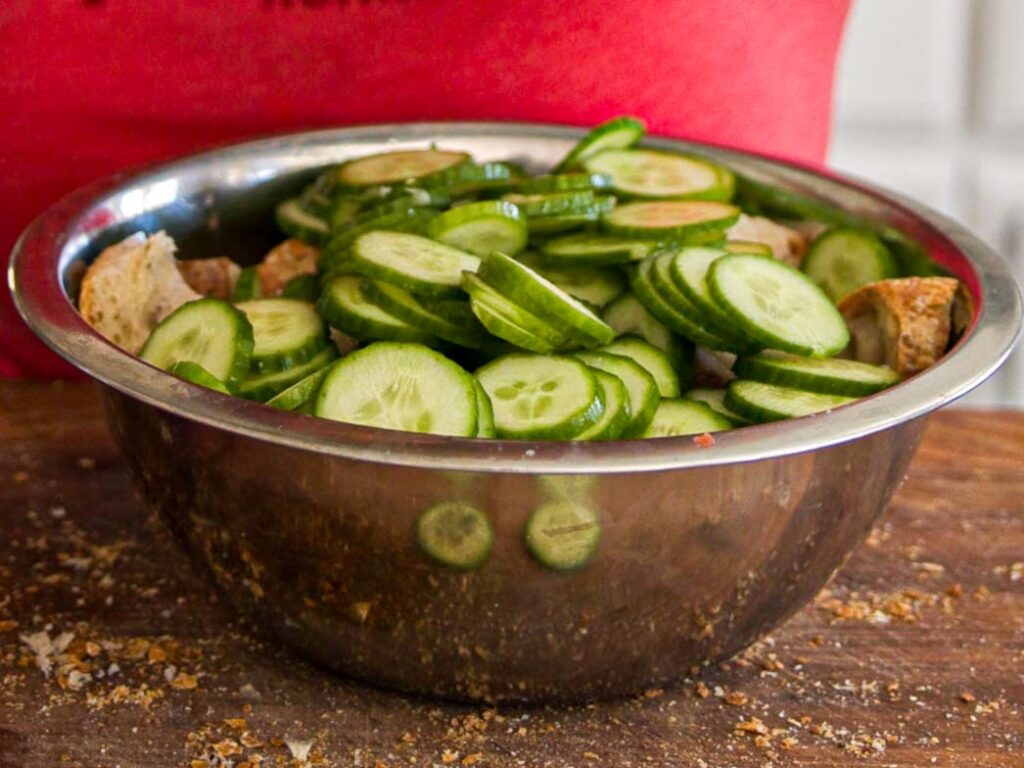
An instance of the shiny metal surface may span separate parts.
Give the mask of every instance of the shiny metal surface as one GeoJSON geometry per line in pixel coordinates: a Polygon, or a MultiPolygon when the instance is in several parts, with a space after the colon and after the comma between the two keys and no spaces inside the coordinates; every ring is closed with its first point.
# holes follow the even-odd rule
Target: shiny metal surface
{"type": "Polygon", "coordinates": [[[681,146],[719,158],[742,172],[811,193],[900,227],[918,238],[974,291],[979,308],[971,331],[943,361],[913,380],[830,414],[721,434],[712,449],[701,449],[688,438],[597,444],[539,444],[408,435],[312,419],[190,387],[116,349],[85,326],[70,302],[85,264],[104,246],[136,230],[167,229],[189,258],[227,254],[242,262],[256,262],[276,237],[269,213],[275,201],[296,190],[323,165],[360,153],[440,142],[488,160],[513,158],[541,168],[563,154],[580,132],[553,126],[454,123],[385,126],[301,134],[232,147],[94,185],[62,201],[31,226],[17,246],[10,277],[18,306],[30,325],[57,351],[103,383],[110,422],[150,508],[157,510],[232,601],[309,656],[345,673],[397,688],[455,697],[489,699],[578,699],[626,693],[676,677],[697,661],[726,656],[757,638],[806,601],[862,539],[897,485],[920,438],[925,415],[980,384],[1008,355],[1021,324],[1021,297],[1006,262],[958,225],[908,201],[841,179],[729,150],[653,139],[653,146],[681,146]],[[528,513],[550,499],[568,499],[599,511],[603,533],[595,560],[579,572],[557,573],[536,565],[521,542],[528,513]],[[445,571],[418,552],[413,534],[416,517],[436,502],[455,499],[471,503],[486,514],[495,532],[494,552],[483,568],[470,574],[445,571]]]}

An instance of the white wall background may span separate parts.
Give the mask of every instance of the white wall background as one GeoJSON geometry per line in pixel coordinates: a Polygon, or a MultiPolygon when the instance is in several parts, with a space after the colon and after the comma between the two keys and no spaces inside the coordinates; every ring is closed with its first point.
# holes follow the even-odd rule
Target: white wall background
{"type": "MultiPolygon", "coordinates": [[[[839,66],[834,136],[829,164],[836,168],[904,192],[968,224],[990,244],[1013,261],[1019,278],[1024,282],[1024,0],[855,0],[845,35],[839,66]]],[[[971,406],[1011,406],[1024,409],[1024,351],[1017,351],[1000,374],[960,403],[971,406]]]]}

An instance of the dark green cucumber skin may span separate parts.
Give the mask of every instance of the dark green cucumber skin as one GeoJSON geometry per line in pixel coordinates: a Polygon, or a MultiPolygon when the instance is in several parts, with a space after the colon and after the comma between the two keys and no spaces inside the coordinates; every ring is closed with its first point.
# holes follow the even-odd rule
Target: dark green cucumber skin
{"type": "Polygon", "coordinates": [[[259,373],[253,374],[239,382],[236,388],[239,396],[264,403],[299,382],[303,379],[337,359],[338,354],[334,346],[330,345],[322,349],[320,353],[306,362],[285,370],[268,373],[259,373]]]}
{"type": "Polygon", "coordinates": [[[314,401],[319,388],[329,369],[329,364],[327,364],[270,398],[266,404],[284,411],[298,411],[314,401]]]}
{"type": "Polygon", "coordinates": [[[303,274],[291,278],[285,285],[282,290],[281,297],[286,298],[293,298],[311,302],[315,302],[319,296],[320,290],[318,275],[313,274],[303,274]]]}
{"type": "Polygon", "coordinates": [[[375,327],[371,330],[368,321],[352,312],[333,296],[329,283],[324,289],[316,305],[317,311],[329,326],[349,334],[360,340],[381,340],[403,342],[418,342],[430,345],[436,344],[436,338],[418,328],[408,327],[398,327],[383,329],[375,327]]]}
{"type": "Polygon", "coordinates": [[[232,296],[232,303],[239,303],[263,297],[258,273],[255,267],[250,266],[242,269],[239,273],[232,296]]]}
{"type": "MultiPolygon", "coordinates": [[[[787,420],[791,418],[799,418],[806,415],[782,411],[748,402],[742,395],[741,389],[743,385],[744,379],[735,379],[727,389],[724,404],[730,410],[754,423],[762,423],[787,420]]],[[[807,392],[790,387],[787,388],[800,392],[807,392]]],[[[808,393],[812,394],[825,394],[823,393],[808,393]]],[[[835,407],[839,407],[838,403],[835,407]]]]}
{"type": "Polygon", "coordinates": [[[854,397],[865,397],[883,390],[899,382],[898,377],[889,382],[871,382],[842,379],[836,376],[815,375],[804,371],[792,371],[786,368],[784,362],[752,356],[738,358],[732,368],[738,377],[816,393],[840,395],[854,397]]]}
{"type": "Polygon", "coordinates": [[[182,360],[172,365],[168,372],[187,382],[213,390],[222,394],[230,395],[235,394],[226,384],[197,363],[182,360]]]}

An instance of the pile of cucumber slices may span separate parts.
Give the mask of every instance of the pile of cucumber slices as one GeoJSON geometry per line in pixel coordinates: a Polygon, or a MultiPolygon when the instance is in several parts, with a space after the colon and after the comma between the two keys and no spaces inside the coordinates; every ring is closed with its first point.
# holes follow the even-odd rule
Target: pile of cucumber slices
{"type": "Polygon", "coordinates": [[[511,163],[478,163],[466,153],[434,147],[374,154],[327,168],[300,195],[277,206],[277,223],[286,234],[321,247],[317,274],[294,278],[279,297],[258,298],[253,269],[243,270],[233,303],[206,297],[181,306],[154,329],[140,357],[191,382],[283,409],[360,425],[449,436],[533,440],[611,440],[700,434],[825,411],[895,384],[900,379],[891,369],[835,358],[849,343],[848,329],[834,302],[863,283],[901,274],[901,261],[914,258],[913,242],[892,232],[868,231],[813,201],[739,178],[726,167],[697,155],[635,146],[645,131],[642,122],[619,117],[590,131],[552,172],[531,176],[511,163]],[[766,245],[725,239],[743,211],[794,219],[805,212],[834,227],[814,245],[803,272],[775,258],[766,245]],[[723,388],[691,388],[696,348],[730,366],[737,377],[723,388]],[[358,342],[356,350],[340,357],[330,329],[358,342]]]}

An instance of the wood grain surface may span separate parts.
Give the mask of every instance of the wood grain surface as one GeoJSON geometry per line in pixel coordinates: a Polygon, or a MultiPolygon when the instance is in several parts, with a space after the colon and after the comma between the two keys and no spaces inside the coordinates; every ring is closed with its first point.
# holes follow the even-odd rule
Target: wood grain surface
{"type": "Polygon", "coordinates": [[[191,570],[159,523],[145,516],[105,429],[97,394],[91,384],[0,383],[0,768],[210,766],[559,766],[1024,766],[1024,414],[948,411],[934,416],[908,479],[871,537],[818,599],[770,637],[727,665],[681,671],[680,683],[621,701],[579,707],[530,709],[459,706],[401,696],[325,674],[232,617],[191,570]]]}

